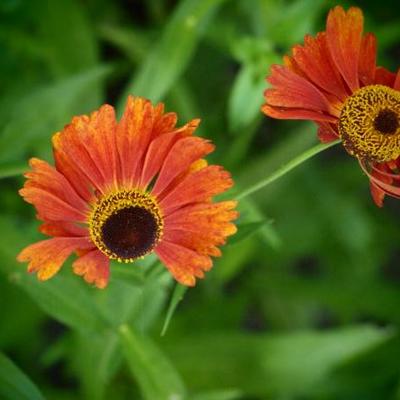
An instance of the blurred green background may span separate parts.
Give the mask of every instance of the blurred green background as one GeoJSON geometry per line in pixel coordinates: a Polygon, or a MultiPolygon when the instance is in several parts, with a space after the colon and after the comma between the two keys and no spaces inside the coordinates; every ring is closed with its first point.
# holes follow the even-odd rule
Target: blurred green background
{"type": "MultiPolygon", "coordinates": [[[[25,245],[39,239],[33,208],[22,201],[17,192],[29,157],[36,156],[51,160],[50,136],[69,122],[73,115],[88,113],[106,102],[117,106],[120,113],[128,93],[166,102],[166,110],[178,112],[181,124],[194,117],[203,118],[198,134],[212,139],[218,146],[211,160],[232,170],[238,188],[244,188],[273,172],[276,168],[316,143],[316,127],[306,122],[271,120],[259,112],[268,68],[307,34],[323,30],[328,9],[338,3],[319,0],[115,0],[0,0],[0,350],[0,399],[25,400],[55,399],[234,400],[345,400],[400,399],[400,246],[400,202],[389,198],[381,210],[370,200],[368,182],[355,161],[339,146],[328,150],[240,204],[239,232],[223,250],[225,255],[215,262],[215,267],[196,288],[188,290],[175,311],[164,337],[159,333],[183,292],[163,269],[154,266],[152,256],[134,265],[113,265],[110,285],[104,292],[90,287],[72,273],[69,262],[53,280],[40,284],[14,257],[25,245]]],[[[397,0],[340,2],[343,6],[358,5],[364,9],[367,30],[375,32],[379,42],[379,64],[396,71],[400,54],[400,14],[397,0]]]]}

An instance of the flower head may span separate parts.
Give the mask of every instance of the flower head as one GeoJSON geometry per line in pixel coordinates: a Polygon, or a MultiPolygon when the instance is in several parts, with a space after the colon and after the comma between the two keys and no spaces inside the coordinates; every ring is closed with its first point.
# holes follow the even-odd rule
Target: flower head
{"type": "Polygon", "coordinates": [[[306,34],[303,45],[297,45],[293,47],[291,56],[284,56],[284,66],[274,65],[267,80],[273,87],[265,91],[266,104],[261,108],[267,116],[283,119],[301,119],[312,120],[319,126],[318,136],[322,143],[340,139],[348,153],[358,159],[361,166],[370,179],[372,195],[376,203],[381,207],[385,194],[400,197],[400,177],[397,172],[400,165],[400,71],[396,75],[381,67],[376,67],[376,37],[370,33],[363,35],[363,14],[359,8],[352,7],[346,12],[339,5],[328,13],[326,31],[318,33],[315,38],[306,34]]]}
{"type": "Polygon", "coordinates": [[[220,256],[219,246],[225,243],[226,237],[236,232],[236,227],[231,221],[237,217],[235,201],[212,202],[212,197],[225,191],[232,186],[231,175],[220,166],[209,166],[203,158],[215,149],[209,141],[192,135],[200,121],[194,120],[180,128],[176,128],[176,113],[165,113],[162,103],[154,106],[146,99],[129,97],[122,119],[117,123],[113,107],[105,105],[90,115],[75,117],[71,123],[53,137],[55,168],[44,161],[34,158],[30,160],[31,171],[25,174],[27,180],[20,193],[26,201],[34,205],[41,221],[40,232],[53,237],[28,246],[18,256],[18,261],[29,261],[28,271],[37,273],[39,279],[46,280],[55,274],[73,251],[78,257],[73,263],[73,271],[101,289],[108,284],[110,259],[130,263],[154,251],[176,279],[182,284],[191,286],[213,266],[210,256],[220,256]]]}

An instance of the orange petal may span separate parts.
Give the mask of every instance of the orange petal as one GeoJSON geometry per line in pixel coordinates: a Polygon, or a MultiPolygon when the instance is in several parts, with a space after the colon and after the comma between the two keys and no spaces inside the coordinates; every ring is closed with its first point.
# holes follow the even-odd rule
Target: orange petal
{"type": "Polygon", "coordinates": [[[376,59],[376,49],[377,45],[375,36],[369,32],[363,37],[361,46],[360,50],[359,67],[359,78],[364,86],[371,85],[375,83],[376,59]]]}
{"type": "Polygon", "coordinates": [[[174,210],[187,204],[207,201],[212,197],[225,191],[230,188],[233,184],[230,174],[221,167],[213,165],[214,166],[208,166],[188,175],[160,200],[160,204],[166,216],[170,214],[174,210]]]}
{"type": "Polygon", "coordinates": [[[316,39],[309,35],[305,36],[304,41],[304,46],[293,46],[293,57],[297,64],[303,72],[314,84],[330,93],[343,102],[349,94],[344,85],[341,77],[334,65],[329,52],[326,40],[326,35],[324,32],[318,34],[316,39]]]}
{"type": "Polygon", "coordinates": [[[71,253],[79,249],[84,249],[93,248],[93,245],[88,238],[82,238],[70,237],[66,238],[54,238],[38,242],[27,247],[17,256],[17,260],[21,262],[29,262],[28,268],[28,272],[37,272],[38,279],[42,280],[46,280],[50,278],[59,271],[62,265],[71,253]]]}
{"type": "Polygon", "coordinates": [[[396,80],[396,74],[393,73],[382,67],[377,67],[376,71],[375,80],[374,84],[380,84],[385,85],[393,88],[396,80]]]}
{"type": "Polygon", "coordinates": [[[122,185],[135,186],[139,183],[145,152],[149,144],[152,137],[154,118],[154,111],[153,107],[149,101],[143,98],[129,96],[127,102],[124,113],[117,127],[117,146],[120,159],[122,185]]]}
{"type": "Polygon", "coordinates": [[[267,79],[269,83],[273,86],[273,89],[267,89],[264,93],[265,98],[268,105],[278,107],[304,109],[329,114],[331,107],[327,99],[316,86],[315,86],[308,80],[300,76],[283,66],[273,65],[271,68],[271,74],[267,79]]]}
{"type": "Polygon", "coordinates": [[[84,211],[76,209],[65,201],[45,190],[33,187],[27,187],[19,190],[19,193],[28,203],[33,204],[38,212],[38,218],[42,220],[55,221],[75,221],[86,222],[86,216],[84,211]]]}
{"type": "Polygon", "coordinates": [[[362,12],[359,8],[351,7],[346,13],[341,6],[337,6],[329,12],[327,20],[327,26],[326,30],[327,36],[327,42],[333,61],[352,92],[359,88],[358,70],[361,42],[362,42],[363,22],[363,16],[362,12]]]}
{"type": "Polygon", "coordinates": [[[339,136],[337,132],[334,128],[335,125],[329,124],[331,123],[322,122],[318,122],[318,127],[319,125],[318,132],[318,136],[319,140],[323,143],[328,143],[336,140],[340,137],[339,136]]]}
{"type": "Polygon", "coordinates": [[[321,113],[316,111],[311,111],[302,109],[290,108],[271,106],[267,104],[264,104],[261,109],[264,114],[273,118],[280,119],[292,119],[307,120],[327,122],[337,123],[337,118],[330,115],[321,113]]]}
{"type": "Polygon", "coordinates": [[[395,81],[393,87],[396,90],[400,90],[400,67],[397,73],[395,81]]]}
{"type": "Polygon", "coordinates": [[[237,230],[236,226],[230,222],[238,217],[238,212],[233,210],[236,206],[236,201],[227,201],[219,203],[206,203],[190,205],[182,208],[171,214],[165,218],[164,234],[163,239],[173,243],[178,244],[196,251],[201,254],[215,256],[219,256],[221,251],[216,247],[224,244],[227,236],[234,234],[237,230]]]}
{"type": "Polygon", "coordinates": [[[194,137],[190,136],[179,140],[175,143],[166,157],[152,191],[153,195],[157,196],[166,189],[169,184],[177,177],[184,172],[196,161],[214,150],[215,146],[203,139],[198,137],[194,137]]]}
{"type": "Polygon", "coordinates": [[[63,237],[80,236],[89,236],[88,229],[77,225],[75,223],[60,221],[54,222],[46,222],[42,224],[39,228],[40,232],[49,236],[63,237]]]}
{"type": "Polygon", "coordinates": [[[194,251],[176,244],[164,240],[156,247],[155,252],[177,281],[186,286],[194,286],[196,282],[196,277],[201,279],[204,275],[204,271],[211,269],[213,263],[209,257],[198,253],[194,251]]]}
{"type": "Polygon", "coordinates": [[[90,147],[87,147],[88,136],[85,132],[89,123],[89,117],[84,116],[74,117],[71,124],[67,125],[62,132],[56,133],[53,137],[54,156],[56,163],[56,168],[67,177],[70,182],[83,197],[89,202],[92,198],[91,188],[94,188],[101,192],[105,184],[105,180],[99,168],[93,159],[95,154],[90,147]]]}
{"type": "Polygon", "coordinates": [[[110,268],[109,267],[110,262],[108,258],[102,253],[96,249],[87,253],[75,261],[72,266],[75,273],[84,277],[85,281],[91,284],[94,283],[96,287],[101,288],[105,288],[108,284],[110,268]]]}

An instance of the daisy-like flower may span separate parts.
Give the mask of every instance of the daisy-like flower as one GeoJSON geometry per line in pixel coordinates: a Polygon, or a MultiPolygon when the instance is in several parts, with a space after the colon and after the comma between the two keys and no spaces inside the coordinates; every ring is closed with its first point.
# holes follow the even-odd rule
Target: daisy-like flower
{"type": "Polygon", "coordinates": [[[40,281],[51,278],[73,252],[79,257],[72,264],[74,272],[102,289],[109,281],[110,260],[129,263],[154,251],[178,282],[192,287],[212,266],[211,256],[221,256],[218,246],[225,243],[226,237],[236,232],[236,227],[231,221],[237,217],[235,201],[212,202],[212,197],[227,190],[233,183],[229,173],[219,166],[208,166],[203,157],[215,149],[208,140],[192,136],[200,121],[194,120],[176,129],[176,113],[165,113],[163,104],[153,105],[146,99],[129,97],[122,119],[117,123],[113,107],[105,105],[90,115],[75,117],[71,123],[53,137],[55,168],[44,161],[34,158],[30,160],[31,171],[25,174],[27,180],[20,193],[27,202],[35,206],[39,220],[43,221],[39,231],[52,237],[29,246],[18,255],[18,261],[29,261],[28,272],[36,272],[40,281]]]}
{"type": "Polygon", "coordinates": [[[363,35],[363,14],[359,8],[352,7],[346,12],[339,5],[328,13],[326,31],[318,33],[315,38],[306,34],[303,45],[297,45],[293,47],[291,56],[284,56],[284,65],[274,65],[267,80],[273,87],[265,91],[266,104],[261,109],[268,116],[280,119],[301,119],[312,120],[319,126],[318,135],[321,142],[329,142],[340,139],[348,153],[358,159],[362,168],[370,180],[372,197],[377,205],[382,206],[385,194],[400,197],[400,177],[398,173],[400,168],[400,72],[396,74],[376,65],[376,37],[370,33],[363,35]]]}

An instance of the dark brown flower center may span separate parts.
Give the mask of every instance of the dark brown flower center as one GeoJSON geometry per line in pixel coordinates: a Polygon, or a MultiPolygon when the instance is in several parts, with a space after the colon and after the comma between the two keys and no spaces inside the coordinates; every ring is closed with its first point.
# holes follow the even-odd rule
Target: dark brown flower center
{"type": "Polygon", "coordinates": [[[133,189],[113,192],[100,199],[94,204],[93,209],[89,217],[89,230],[91,239],[98,249],[111,259],[114,259],[120,262],[131,262],[151,252],[160,240],[163,233],[163,218],[161,210],[156,199],[149,194],[138,190],[133,189]]]}
{"type": "Polygon", "coordinates": [[[138,258],[146,254],[151,251],[157,241],[158,227],[157,222],[152,213],[145,209],[137,206],[122,209],[110,216],[102,226],[102,239],[106,247],[114,254],[123,259],[127,259],[138,258]]]}
{"type": "Polygon", "coordinates": [[[381,110],[374,120],[374,125],[375,129],[384,134],[394,134],[397,130],[399,126],[399,123],[398,118],[395,112],[391,110],[387,109],[383,109],[385,110],[381,110]]]}

